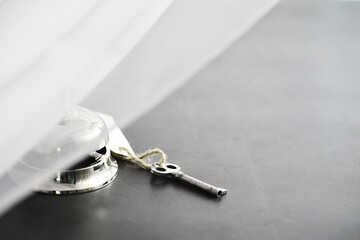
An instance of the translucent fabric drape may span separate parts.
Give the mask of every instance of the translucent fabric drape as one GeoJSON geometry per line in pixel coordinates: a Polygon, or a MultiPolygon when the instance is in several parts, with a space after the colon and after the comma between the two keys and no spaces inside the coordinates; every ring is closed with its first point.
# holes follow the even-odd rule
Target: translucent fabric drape
{"type": "MultiPolygon", "coordinates": [[[[50,176],[57,169],[75,162],[81,154],[87,153],[91,147],[85,147],[65,158],[62,164],[55,164],[46,167],[47,171],[32,176],[27,183],[20,186],[11,181],[7,173],[29,150],[37,144],[62,117],[67,108],[77,104],[86,96],[102,81],[110,77],[120,82],[123,90],[119,96],[119,100],[122,104],[121,111],[127,113],[118,116],[114,109],[107,109],[109,114],[116,115],[116,122],[122,127],[129,124],[163,99],[244,33],[275,4],[277,0],[181,0],[172,3],[172,0],[135,0],[129,1],[107,0],[68,0],[56,1],[36,0],[32,1],[10,0],[0,0],[0,125],[2,131],[0,137],[0,149],[2,154],[0,172],[0,215],[11,206],[32,190],[33,186],[50,176]]],[[[115,89],[107,92],[98,91],[93,97],[93,106],[101,105],[100,98],[107,94],[116,94],[115,89]]]]}

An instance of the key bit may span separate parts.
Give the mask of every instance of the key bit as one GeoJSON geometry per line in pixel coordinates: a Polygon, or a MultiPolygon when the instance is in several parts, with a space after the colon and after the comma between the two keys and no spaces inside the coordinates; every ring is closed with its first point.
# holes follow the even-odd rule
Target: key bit
{"type": "Polygon", "coordinates": [[[184,183],[194,186],[203,190],[218,197],[220,197],[227,194],[227,189],[220,188],[206,183],[197,179],[187,175],[182,172],[180,167],[177,165],[170,163],[165,163],[161,166],[158,165],[158,163],[156,163],[152,165],[151,169],[151,173],[152,173],[159,176],[168,176],[179,180],[184,183]]]}

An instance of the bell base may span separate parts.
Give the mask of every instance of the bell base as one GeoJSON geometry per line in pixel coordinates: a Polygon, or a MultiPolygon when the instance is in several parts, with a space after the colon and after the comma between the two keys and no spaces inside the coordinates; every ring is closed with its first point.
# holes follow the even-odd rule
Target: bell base
{"type": "Polygon", "coordinates": [[[107,150],[106,154],[102,156],[98,162],[90,164],[89,166],[80,169],[68,170],[61,170],[57,171],[55,178],[38,186],[36,189],[37,192],[45,194],[58,195],[69,195],[89,192],[100,189],[108,185],[114,181],[118,174],[118,165],[116,160],[112,159],[110,155],[110,151],[107,150]]]}

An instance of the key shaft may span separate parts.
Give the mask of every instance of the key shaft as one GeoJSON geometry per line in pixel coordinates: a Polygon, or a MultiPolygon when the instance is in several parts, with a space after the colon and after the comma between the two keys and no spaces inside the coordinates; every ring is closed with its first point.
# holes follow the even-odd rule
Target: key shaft
{"type": "Polygon", "coordinates": [[[184,172],[180,171],[178,172],[173,174],[173,176],[174,178],[179,180],[184,183],[197,187],[205,191],[218,197],[220,197],[226,194],[227,194],[227,189],[220,188],[209,184],[195,178],[183,173],[184,172]]]}

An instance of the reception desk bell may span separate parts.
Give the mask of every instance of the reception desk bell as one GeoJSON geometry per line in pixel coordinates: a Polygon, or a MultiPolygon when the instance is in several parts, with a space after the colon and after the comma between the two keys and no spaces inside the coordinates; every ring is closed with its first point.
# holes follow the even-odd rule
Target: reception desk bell
{"type": "Polygon", "coordinates": [[[66,113],[64,119],[58,123],[56,127],[32,150],[25,155],[13,170],[9,172],[11,179],[20,184],[25,173],[36,174],[40,174],[51,166],[61,165],[61,161],[68,158],[76,156],[82,158],[76,164],[58,171],[46,181],[36,186],[36,191],[41,193],[61,195],[83,193],[99,189],[112,183],[117,176],[118,172],[118,165],[115,159],[111,158],[111,151],[119,153],[118,147],[123,146],[132,151],[131,147],[111,116],[97,113],[88,109],[79,107],[75,107],[66,113]],[[84,155],[83,150],[87,149],[88,153],[84,155]]]}

